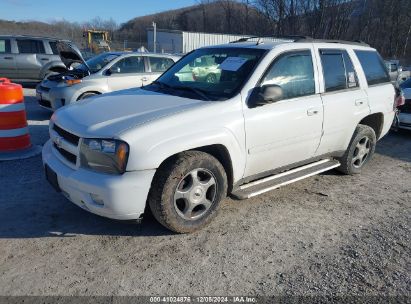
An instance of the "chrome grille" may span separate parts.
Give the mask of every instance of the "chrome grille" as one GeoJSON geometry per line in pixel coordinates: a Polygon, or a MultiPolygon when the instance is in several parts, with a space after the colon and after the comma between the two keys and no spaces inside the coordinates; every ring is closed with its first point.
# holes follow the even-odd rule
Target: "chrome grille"
{"type": "Polygon", "coordinates": [[[74,145],[78,145],[79,139],[81,139],[77,136],[61,128],[55,124],[54,123],[53,130],[65,140],[69,142],[74,145]]]}
{"type": "Polygon", "coordinates": [[[50,131],[50,137],[53,143],[53,150],[57,157],[67,165],[75,169],[79,166],[77,161],[79,154],[79,147],[80,137],[70,132],[65,130],[56,124],[52,124],[50,131]]]}

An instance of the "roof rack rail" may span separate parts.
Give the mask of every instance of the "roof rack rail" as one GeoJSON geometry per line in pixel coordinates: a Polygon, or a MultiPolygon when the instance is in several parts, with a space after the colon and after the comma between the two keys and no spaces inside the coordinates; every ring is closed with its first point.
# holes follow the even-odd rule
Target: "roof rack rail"
{"type": "Polygon", "coordinates": [[[251,39],[258,39],[257,44],[261,42],[259,41],[266,38],[271,39],[288,40],[292,40],[292,42],[295,42],[301,39],[312,39],[312,38],[308,36],[292,35],[285,35],[283,36],[256,36],[244,37],[234,41],[229,42],[232,43],[237,43],[246,42],[250,40],[251,39]]]}
{"type": "Polygon", "coordinates": [[[334,43],[346,44],[353,45],[368,46],[370,45],[364,42],[365,41],[358,40],[348,41],[344,40],[332,39],[317,39],[309,37],[310,38],[304,38],[296,40],[295,42],[315,42],[334,43]]]}

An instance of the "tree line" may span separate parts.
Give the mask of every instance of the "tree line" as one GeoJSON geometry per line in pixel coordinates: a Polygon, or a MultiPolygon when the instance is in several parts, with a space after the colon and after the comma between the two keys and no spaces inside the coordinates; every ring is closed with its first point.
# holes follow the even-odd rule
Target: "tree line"
{"type": "Polygon", "coordinates": [[[300,35],[323,39],[356,40],[361,40],[378,49],[385,58],[401,58],[411,62],[410,36],[411,32],[411,0],[236,0],[197,0],[196,4],[192,6],[151,15],[138,17],[120,25],[112,19],[106,20],[97,17],[83,24],[70,22],[65,20],[51,23],[0,21],[0,34],[15,34],[46,35],[73,40],[81,47],[84,43],[82,33],[85,28],[108,30],[117,47],[122,47],[125,40],[134,47],[147,44],[146,31],[154,21],[159,29],[170,29],[203,32],[269,36],[300,35]]]}

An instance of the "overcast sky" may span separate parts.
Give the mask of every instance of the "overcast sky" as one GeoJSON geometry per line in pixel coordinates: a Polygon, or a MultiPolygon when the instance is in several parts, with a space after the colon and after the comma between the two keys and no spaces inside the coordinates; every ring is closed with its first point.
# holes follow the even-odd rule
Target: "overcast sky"
{"type": "Polygon", "coordinates": [[[55,20],[65,19],[69,21],[83,22],[98,17],[105,19],[113,18],[116,22],[121,23],[125,22],[135,17],[155,13],[166,10],[179,8],[196,4],[196,0],[99,0],[6,0],[0,0],[0,19],[20,21],[29,20],[35,20],[47,22],[55,20]]]}

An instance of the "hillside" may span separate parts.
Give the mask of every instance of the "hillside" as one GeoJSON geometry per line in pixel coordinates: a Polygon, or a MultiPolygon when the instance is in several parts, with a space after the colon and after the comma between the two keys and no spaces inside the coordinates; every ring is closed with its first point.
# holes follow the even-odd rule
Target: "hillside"
{"type": "Polygon", "coordinates": [[[205,4],[200,4],[150,15],[135,18],[122,25],[116,34],[123,39],[142,40],[146,40],[146,29],[152,26],[153,21],[157,23],[157,28],[181,30],[200,32],[243,34],[266,34],[269,27],[269,21],[263,14],[253,7],[240,2],[236,2],[227,0],[223,1],[209,1],[205,4]]]}

